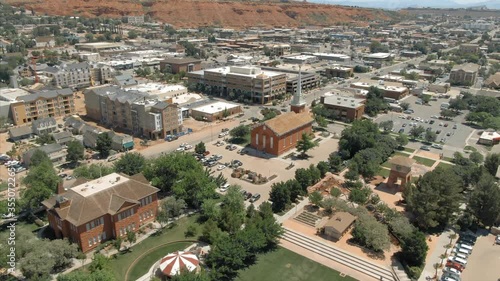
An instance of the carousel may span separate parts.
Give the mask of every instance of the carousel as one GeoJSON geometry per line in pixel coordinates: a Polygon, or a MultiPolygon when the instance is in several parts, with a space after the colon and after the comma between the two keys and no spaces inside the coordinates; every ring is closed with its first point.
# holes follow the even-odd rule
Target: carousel
{"type": "Polygon", "coordinates": [[[197,255],[191,252],[178,251],[173,253],[169,254],[161,259],[159,265],[159,269],[163,275],[169,278],[173,276],[177,275],[184,271],[188,271],[191,272],[195,271],[199,271],[199,265],[200,263],[197,255]]]}

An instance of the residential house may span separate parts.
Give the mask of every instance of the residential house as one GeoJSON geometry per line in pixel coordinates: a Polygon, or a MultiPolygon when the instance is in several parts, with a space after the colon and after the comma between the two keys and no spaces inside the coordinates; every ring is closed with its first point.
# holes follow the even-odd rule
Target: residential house
{"type": "Polygon", "coordinates": [[[60,144],[61,145],[65,145],[69,142],[74,140],[73,135],[71,132],[67,131],[62,131],[64,132],[55,133],[52,135],[56,143],[60,144]]]}
{"type": "Polygon", "coordinates": [[[145,20],[144,19],[144,15],[141,15],[137,16],[126,16],[124,17],[127,23],[134,25],[139,25],[144,24],[145,20]]]}
{"type": "Polygon", "coordinates": [[[65,191],[42,202],[42,204],[46,209],[50,228],[54,231],[56,238],[66,238],[77,244],[83,252],[89,252],[105,241],[118,238],[124,239],[129,231],[137,232],[143,226],[155,220],[158,208],[158,199],[157,194],[159,190],[149,184],[142,174],[128,176],[121,174],[113,173],[101,178],[81,183],[65,191]]]}
{"type": "Polygon", "coordinates": [[[35,48],[50,48],[55,47],[55,41],[54,37],[50,36],[39,36],[41,37],[37,37],[32,41],[35,41],[35,48]]]}
{"type": "Polygon", "coordinates": [[[129,86],[134,86],[138,84],[138,81],[133,78],[132,75],[128,74],[124,74],[122,75],[118,75],[114,77],[113,82],[115,84],[122,88],[125,88],[129,86]]]}
{"type": "Polygon", "coordinates": [[[9,129],[9,139],[14,142],[19,140],[31,138],[33,134],[31,126],[22,126],[18,127],[9,129]]]}
{"type": "Polygon", "coordinates": [[[46,117],[44,118],[38,119],[32,122],[32,131],[34,134],[39,136],[45,134],[50,134],[57,130],[57,123],[54,117],[46,117]]]}
{"type": "Polygon", "coordinates": [[[483,86],[488,88],[495,89],[500,89],[500,72],[497,72],[493,75],[492,75],[484,81],[483,86]]]}
{"type": "Polygon", "coordinates": [[[480,46],[477,44],[461,44],[459,47],[459,52],[462,54],[479,54],[480,50],[480,46]]]}
{"type": "Polygon", "coordinates": [[[473,86],[476,81],[476,80],[480,67],[479,65],[471,63],[466,63],[468,64],[455,65],[450,72],[449,80],[452,85],[458,85],[473,86]]]}
{"type": "Polygon", "coordinates": [[[296,147],[297,142],[301,139],[304,133],[308,134],[312,133],[312,124],[315,120],[306,112],[301,113],[289,112],[277,116],[258,125],[251,130],[251,146],[255,149],[276,156],[280,155],[296,147]]]}
{"type": "Polygon", "coordinates": [[[99,134],[103,133],[103,132],[96,128],[88,125],[85,126],[86,129],[83,133],[83,145],[86,147],[91,148],[95,148],[97,144],[97,139],[99,135],[99,134]]]}
{"type": "Polygon", "coordinates": [[[111,148],[116,151],[125,151],[130,150],[134,148],[134,141],[132,136],[124,134],[118,134],[112,131],[107,131],[109,132],[106,132],[110,137],[112,140],[111,148]]]}
{"type": "Polygon", "coordinates": [[[40,150],[46,153],[51,161],[55,164],[59,164],[65,162],[66,160],[67,151],[59,144],[57,143],[51,143],[53,144],[48,144],[38,147],[31,149],[23,154],[23,161],[26,166],[29,166],[31,159],[32,155],[34,154],[36,150],[40,150]]]}

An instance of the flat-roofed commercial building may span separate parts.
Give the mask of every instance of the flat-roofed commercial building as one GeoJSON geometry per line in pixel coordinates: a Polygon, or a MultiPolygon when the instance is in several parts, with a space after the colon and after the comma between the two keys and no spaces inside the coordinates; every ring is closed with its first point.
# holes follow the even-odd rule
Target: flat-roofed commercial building
{"type": "Polygon", "coordinates": [[[398,100],[404,97],[409,94],[409,89],[406,87],[386,86],[375,84],[370,84],[362,82],[354,82],[356,83],[351,83],[350,87],[360,89],[366,90],[370,90],[372,86],[377,88],[382,91],[383,91],[384,95],[384,97],[393,99],[398,100]]]}
{"type": "Polygon", "coordinates": [[[50,117],[61,117],[75,114],[76,110],[75,109],[73,91],[67,87],[66,89],[47,91],[41,91],[33,94],[17,97],[15,101],[11,103],[11,111],[14,124],[19,125],[26,124],[41,118],[50,117]]]}
{"type": "Polygon", "coordinates": [[[205,88],[205,92],[221,96],[232,96],[241,99],[263,104],[285,95],[286,91],[286,74],[273,71],[262,70],[261,68],[253,66],[233,66],[195,71],[187,74],[189,84],[200,84],[205,88]]]}
{"type": "Polygon", "coordinates": [[[473,86],[476,81],[476,80],[480,67],[479,65],[471,63],[466,63],[468,64],[456,65],[454,66],[450,72],[450,75],[449,80],[452,85],[460,85],[473,86]]]}
{"type": "Polygon", "coordinates": [[[332,65],[334,66],[325,68],[325,74],[327,78],[334,78],[332,77],[342,78],[346,79],[351,77],[353,75],[353,71],[354,71],[352,67],[344,67],[340,65],[332,65]]]}
{"type": "Polygon", "coordinates": [[[320,99],[320,103],[329,110],[333,111],[334,115],[340,119],[352,121],[361,119],[364,113],[366,99],[362,98],[358,98],[347,96],[342,95],[334,93],[329,92],[322,95],[320,99]]]}
{"type": "Polygon", "coordinates": [[[201,70],[201,60],[192,58],[170,58],[160,61],[160,70],[164,72],[172,73],[173,74],[177,74],[181,72],[188,73],[188,72],[197,71],[201,70]]]}
{"type": "Polygon", "coordinates": [[[236,114],[241,113],[242,110],[241,105],[219,101],[214,103],[207,104],[191,109],[191,115],[194,119],[208,121],[212,122],[213,121],[219,120],[232,115],[236,114]]]}

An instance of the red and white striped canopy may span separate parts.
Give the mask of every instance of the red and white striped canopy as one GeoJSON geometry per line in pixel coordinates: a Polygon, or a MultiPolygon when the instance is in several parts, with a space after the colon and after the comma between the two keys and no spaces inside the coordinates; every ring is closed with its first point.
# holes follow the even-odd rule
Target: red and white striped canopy
{"type": "Polygon", "coordinates": [[[181,270],[185,270],[192,271],[196,269],[199,264],[199,261],[196,255],[190,252],[178,251],[165,256],[161,259],[160,264],[160,269],[162,273],[168,276],[172,276],[180,274],[181,270]]]}

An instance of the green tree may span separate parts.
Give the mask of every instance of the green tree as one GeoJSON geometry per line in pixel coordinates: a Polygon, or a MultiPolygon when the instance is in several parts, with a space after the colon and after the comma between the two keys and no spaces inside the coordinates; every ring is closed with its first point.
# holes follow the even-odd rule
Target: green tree
{"type": "Polygon", "coordinates": [[[355,188],[350,191],[349,196],[349,200],[356,203],[361,204],[365,204],[368,200],[369,196],[371,195],[372,191],[369,187],[364,187],[362,188],[355,188]]]}
{"type": "Polygon", "coordinates": [[[73,163],[77,163],[79,160],[83,160],[84,158],[84,153],[85,149],[83,145],[78,141],[70,141],[67,145],[67,153],[66,160],[73,163]]]}
{"type": "Polygon", "coordinates": [[[119,173],[123,173],[131,176],[142,172],[146,164],[146,159],[142,154],[135,152],[131,153],[126,153],[120,157],[118,161],[114,162],[114,170],[119,173]]]}
{"type": "Polygon", "coordinates": [[[300,152],[301,157],[304,158],[307,156],[307,151],[317,146],[318,145],[314,142],[313,141],[311,135],[303,132],[302,137],[299,141],[297,141],[296,147],[298,152],[300,152]]]}
{"type": "Polygon", "coordinates": [[[284,211],[291,203],[290,194],[291,196],[290,191],[287,186],[284,182],[278,182],[280,183],[275,183],[271,186],[270,197],[269,199],[272,203],[272,210],[274,213],[278,213],[284,211]]]}
{"type": "Polygon", "coordinates": [[[401,108],[405,111],[409,109],[410,109],[410,104],[407,102],[403,102],[399,104],[401,108]]]}
{"type": "Polygon", "coordinates": [[[127,240],[129,243],[129,249],[132,245],[132,244],[136,242],[137,236],[136,238],[136,233],[133,231],[128,231],[126,236],[127,240]]]}
{"type": "Polygon", "coordinates": [[[99,164],[92,164],[88,165],[82,165],[76,168],[73,173],[73,176],[80,178],[84,178],[90,180],[99,178],[103,176],[105,176],[114,172],[113,168],[99,164]]]}
{"type": "Polygon", "coordinates": [[[323,199],[323,196],[317,191],[315,191],[310,194],[309,195],[309,201],[314,205],[319,207],[320,206],[323,199]]]}
{"type": "Polygon", "coordinates": [[[324,161],[319,161],[316,167],[320,172],[320,178],[321,178],[325,177],[326,173],[330,170],[330,166],[328,162],[324,161]]]}
{"type": "Polygon", "coordinates": [[[130,39],[134,39],[138,37],[138,33],[134,30],[129,30],[128,33],[128,38],[130,39]]]}
{"type": "Polygon", "coordinates": [[[426,130],[424,138],[426,141],[430,143],[436,141],[437,135],[436,133],[431,130],[426,130]]]}
{"type": "Polygon", "coordinates": [[[402,148],[403,147],[407,145],[409,141],[406,135],[402,134],[398,134],[398,135],[395,139],[398,145],[398,147],[402,148]]]}
{"type": "Polygon", "coordinates": [[[110,260],[104,255],[97,253],[93,255],[92,262],[91,262],[88,268],[91,272],[94,272],[100,270],[110,270],[111,266],[110,265],[110,260]]]}
{"type": "Polygon", "coordinates": [[[46,163],[52,165],[52,163],[50,159],[47,154],[43,151],[39,149],[35,149],[31,157],[30,156],[29,166],[30,168],[38,166],[43,163],[46,163]]]}
{"type": "Polygon", "coordinates": [[[102,133],[98,135],[96,142],[96,149],[99,153],[102,158],[104,158],[108,157],[111,149],[112,141],[112,140],[109,134],[107,133],[102,133]]]}
{"type": "Polygon", "coordinates": [[[417,225],[422,229],[427,229],[445,225],[454,218],[459,209],[462,199],[460,192],[462,191],[462,183],[460,178],[457,174],[448,172],[450,171],[441,167],[438,167],[432,171],[419,178],[416,184],[410,184],[405,189],[403,195],[407,202],[407,210],[413,213],[415,217],[417,225]]]}
{"type": "Polygon", "coordinates": [[[494,154],[488,154],[485,159],[484,164],[484,166],[486,169],[490,174],[490,175],[495,176],[496,174],[496,172],[500,164],[500,154],[496,153],[492,153],[494,154]]]}
{"type": "Polygon", "coordinates": [[[220,225],[223,230],[227,231],[232,234],[236,233],[241,227],[243,223],[245,218],[246,212],[243,195],[242,196],[241,189],[237,186],[231,186],[228,190],[226,195],[223,199],[221,209],[220,221],[220,225]]]}
{"type": "Polygon", "coordinates": [[[415,231],[408,236],[403,239],[401,247],[402,251],[400,252],[402,257],[409,266],[416,266],[421,267],[425,262],[427,252],[429,248],[427,244],[425,234],[419,231],[415,231]]]}
{"type": "Polygon", "coordinates": [[[372,216],[363,212],[358,218],[355,223],[352,233],[354,239],[366,247],[373,250],[377,252],[385,250],[389,248],[390,244],[389,237],[389,233],[386,225],[379,222],[372,216]]]}
{"type": "Polygon", "coordinates": [[[472,211],[479,221],[483,224],[488,227],[492,226],[500,220],[500,188],[497,184],[495,180],[492,176],[488,174],[484,174],[476,185],[474,189],[471,194],[468,206],[472,211]]]}
{"type": "Polygon", "coordinates": [[[57,239],[49,242],[50,244],[50,253],[54,260],[54,269],[58,271],[67,268],[73,264],[73,259],[78,253],[77,245],[69,243],[69,241],[65,239],[57,239]]]}
{"type": "Polygon", "coordinates": [[[312,185],[313,181],[311,173],[312,172],[308,169],[300,168],[295,171],[295,178],[299,183],[302,186],[303,190],[306,190],[308,186],[312,185]]]}
{"type": "MultiPolygon", "coordinates": [[[[214,221],[218,221],[221,215],[221,209],[219,203],[214,199],[208,199],[204,200],[201,206],[201,213],[203,217],[206,221],[210,219],[214,221]]],[[[254,205],[249,205],[252,206],[254,205]]]]}
{"type": "Polygon", "coordinates": [[[41,202],[48,198],[54,194],[59,183],[61,179],[57,175],[51,163],[46,162],[42,162],[37,166],[30,168],[30,169],[26,177],[21,181],[25,184],[27,188],[22,191],[21,196],[22,199],[21,204],[24,208],[30,210],[39,207],[41,202]]]}
{"type": "Polygon", "coordinates": [[[212,280],[219,280],[226,281],[233,280],[237,277],[238,271],[246,266],[245,260],[250,254],[243,244],[239,240],[227,238],[229,239],[218,239],[207,256],[206,261],[207,266],[212,269],[212,280]]]}
{"type": "Polygon", "coordinates": [[[161,209],[158,213],[158,218],[163,224],[168,223],[169,219],[174,219],[181,215],[187,206],[186,205],[185,201],[182,199],[177,199],[174,197],[169,197],[165,199],[164,199],[162,203],[161,204],[161,209]]]}
{"type": "Polygon", "coordinates": [[[201,142],[199,143],[195,146],[195,152],[199,154],[201,154],[205,153],[206,149],[205,143],[201,142]]]}
{"type": "Polygon", "coordinates": [[[484,159],[483,155],[477,151],[472,151],[469,156],[469,160],[470,160],[476,164],[478,165],[482,163],[484,159]]]}
{"type": "Polygon", "coordinates": [[[20,269],[24,277],[28,280],[50,280],[50,274],[55,264],[55,260],[51,256],[49,251],[44,244],[44,246],[39,246],[34,248],[23,258],[19,261],[20,265],[20,269]]]}
{"type": "MultiPolygon", "coordinates": [[[[199,208],[204,200],[210,198],[215,198],[217,185],[210,176],[203,173],[196,172],[195,170],[184,170],[182,176],[179,180],[175,182],[172,188],[176,197],[182,199],[191,207],[197,209],[199,208]]],[[[195,161],[193,157],[190,157],[195,161]]]]}
{"type": "Polygon", "coordinates": [[[425,132],[425,128],[423,126],[419,125],[418,127],[412,127],[409,132],[410,136],[414,139],[418,138],[421,134],[425,132]]]}
{"type": "Polygon", "coordinates": [[[229,133],[232,138],[233,138],[233,142],[241,142],[246,139],[247,139],[250,134],[250,127],[245,125],[239,125],[231,130],[229,133]]]}
{"type": "Polygon", "coordinates": [[[330,154],[328,160],[329,166],[332,172],[337,173],[341,171],[342,169],[343,160],[342,159],[336,152],[334,152],[330,154]]]}
{"type": "Polygon", "coordinates": [[[330,195],[336,198],[338,198],[342,193],[342,192],[339,188],[333,187],[332,187],[330,191],[330,195]]]}
{"type": "Polygon", "coordinates": [[[315,117],[315,120],[318,125],[319,126],[323,128],[326,128],[328,125],[328,121],[322,116],[319,115],[315,117]]]}
{"type": "Polygon", "coordinates": [[[389,133],[393,128],[394,126],[394,122],[392,120],[388,120],[386,121],[380,122],[379,127],[383,129],[385,133],[389,133]]]}

